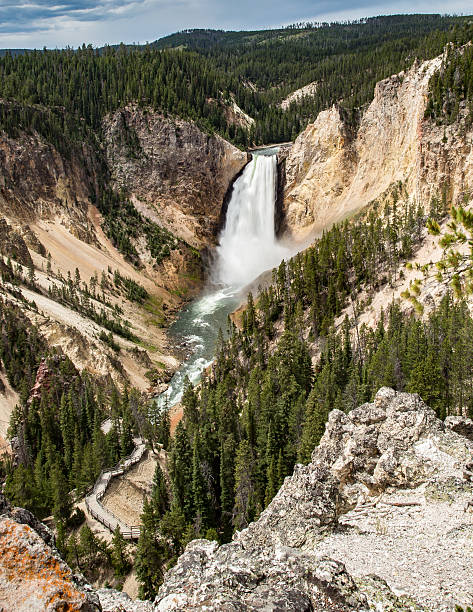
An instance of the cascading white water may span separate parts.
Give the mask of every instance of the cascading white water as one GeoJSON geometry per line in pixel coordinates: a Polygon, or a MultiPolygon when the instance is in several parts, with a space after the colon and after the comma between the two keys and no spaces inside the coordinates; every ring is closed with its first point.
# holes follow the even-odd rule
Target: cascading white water
{"type": "Polygon", "coordinates": [[[239,288],[249,283],[265,271],[279,264],[281,260],[288,256],[289,250],[277,242],[274,225],[277,173],[277,155],[254,155],[252,159],[234,185],[232,196],[228,208],[225,226],[221,234],[217,249],[212,278],[218,284],[239,288]]]}
{"type": "Polygon", "coordinates": [[[170,332],[190,350],[191,354],[175,374],[167,391],[158,398],[158,404],[163,406],[167,403],[171,406],[180,401],[186,376],[195,384],[199,380],[203,370],[212,362],[219,329],[225,329],[227,318],[241,300],[241,289],[255,279],[263,272],[276,266],[293,253],[276,240],[274,223],[277,173],[277,159],[274,150],[260,155],[256,154],[235,183],[231,199],[228,206],[226,222],[220,238],[211,272],[211,279],[217,287],[194,302],[182,312],[170,332]]]}

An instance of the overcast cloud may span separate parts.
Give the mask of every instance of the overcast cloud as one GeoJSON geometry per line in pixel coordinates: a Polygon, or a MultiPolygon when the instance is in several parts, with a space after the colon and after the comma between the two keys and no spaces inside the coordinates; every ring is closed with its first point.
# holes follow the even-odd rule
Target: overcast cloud
{"type": "Polygon", "coordinates": [[[382,14],[425,12],[473,14],[471,0],[430,1],[386,0],[323,0],[319,1],[291,0],[283,3],[274,0],[161,0],[0,0],[0,48],[31,48],[77,46],[84,42],[99,46],[106,43],[151,41],[164,35],[187,28],[248,29],[255,29],[278,26],[305,20],[327,21],[357,18],[382,14]]]}

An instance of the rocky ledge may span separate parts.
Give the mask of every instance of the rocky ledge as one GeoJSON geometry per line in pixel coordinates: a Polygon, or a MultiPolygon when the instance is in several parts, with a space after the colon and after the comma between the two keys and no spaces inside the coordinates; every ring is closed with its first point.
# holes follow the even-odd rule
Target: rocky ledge
{"type": "Polygon", "coordinates": [[[224,611],[263,610],[332,610],[452,610],[457,605],[471,605],[473,598],[473,513],[470,505],[473,499],[472,465],[473,441],[461,433],[471,434],[472,429],[467,419],[455,418],[443,423],[419,396],[382,388],[372,403],[361,406],[347,415],[337,410],[331,412],[324,436],[307,466],[298,465],[260,518],[246,530],[236,533],[231,543],[220,546],[204,539],[191,542],[177,564],[166,576],[155,602],[159,612],[174,610],[217,610],[224,611]]]}
{"type": "Polygon", "coordinates": [[[97,612],[102,609],[98,596],[81,575],[73,574],[71,570],[61,558],[55,548],[53,535],[47,527],[41,523],[27,510],[10,506],[6,499],[0,493],[0,610],[14,610],[18,612],[45,611],[66,611],[97,612]]]}

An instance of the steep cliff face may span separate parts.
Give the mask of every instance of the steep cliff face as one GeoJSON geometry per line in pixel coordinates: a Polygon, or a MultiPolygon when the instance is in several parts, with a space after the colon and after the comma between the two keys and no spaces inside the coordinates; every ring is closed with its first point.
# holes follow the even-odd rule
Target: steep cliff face
{"type": "Polygon", "coordinates": [[[103,120],[108,163],[117,187],[124,187],[131,193],[136,207],[145,215],[159,223],[190,244],[198,248],[213,243],[224,197],[233,179],[247,162],[247,155],[218,136],[210,136],[204,133],[193,123],[175,119],[169,119],[156,112],[130,105],[103,120]]]}
{"type": "Polygon", "coordinates": [[[408,72],[393,76],[377,84],[372,102],[362,115],[357,130],[336,106],[322,112],[297,139],[290,152],[286,164],[286,181],[285,198],[286,230],[295,235],[316,231],[347,216],[375,199],[380,198],[394,183],[403,182],[411,197],[427,206],[432,196],[438,196],[445,188],[454,203],[462,200],[467,188],[473,186],[473,156],[471,144],[472,130],[466,129],[462,118],[450,127],[437,126],[424,118],[430,77],[442,65],[442,56],[420,65],[416,63],[408,72]]]}
{"type": "MultiPolygon", "coordinates": [[[[185,252],[173,251],[159,270],[148,261],[146,250],[141,248],[142,266],[140,270],[124,258],[103,231],[101,215],[90,201],[98,175],[98,161],[93,151],[85,145],[67,155],[62,154],[38,135],[23,134],[14,139],[2,133],[0,137],[0,251],[2,263],[10,257],[15,265],[21,264],[24,279],[34,267],[35,287],[21,284],[10,291],[7,282],[0,285],[0,294],[16,305],[35,323],[50,345],[58,348],[70,356],[81,369],[85,367],[95,375],[112,378],[121,383],[127,380],[144,390],[150,385],[144,375],[147,370],[154,367],[153,360],[172,366],[177,363],[168,353],[163,330],[155,325],[163,326],[164,309],[172,310],[183,304],[176,291],[191,291],[197,289],[198,281],[185,252]],[[116,338],[122,349],[118,357],[100,338],[100,332],[109,333],[61,299],[57,301],[50,293],[52,286],[67,292],[68,278],[75,278],[78,272],[81,286],[90,285],[92,277],[99,283],[105,274],[103,289],[111,308],[115,305],[122,309],[122,317],[128,320],[137,336],[155,348],[147,367],[134,358],[132,352],[136,347],[133,343],[116,338]],[[153,303],[147,311],[118,295],[113,283],[113,275],[116,271],[147,289],[153,303]]],[[[1,391],[6,420],[15,403],[1,391]]],[[[96,311],[103,307],[96,302],[94,306],[96,311]]]]}
{"type": "Polygon", "coordinates": [[[232,542],[219,547],[214,541],[198,540],[191,542],[175,567],[166,576],[156,600],[157,610],[298,610],[452,610],[456,604],[471,604],[473,548],[471,538],[473,523],[471,508],[473,492],[471,421],[457,417],[441,422],[419,397],[385,388],[378,391],[374,403],[361,406],[347,415],[337,410],[331,411],[324,436],[307,466],[298,465],[258,521],[235,535],[232,542]]]}
{"type": "Polygon", "coordinates": [[[89,200],[94,184],[95,163],[93,152],[84,145],[81,151],[72,152],[68,158],[62,155],[51,145],[36,135],[24,134],[17,139],[9,138],[5,133],[0,133],[0,214],[8,219],[17,223],[24,230],[26,225],[40,219],[51,220],[57,217],[75,235],[86,241],[91,239],[87,214],[89,200]]]}

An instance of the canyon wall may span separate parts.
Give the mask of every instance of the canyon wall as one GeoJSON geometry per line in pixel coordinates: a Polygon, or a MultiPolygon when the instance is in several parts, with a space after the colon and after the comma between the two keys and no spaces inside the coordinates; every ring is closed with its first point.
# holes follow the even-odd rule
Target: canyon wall
{"type": "MultiPolygon", "coordinates": [[[[97,376],[110,377],[120,383],[127,381],[145,391],[151,385],[145,374],[154,368],[166,369],[166,376],[179,365],[165,335],[165,328],[179,309],[200,290],[203,282],[202,262],[195,248],[202,249],[213,244],[225,195],[234,178],[247,162],[247,155],[219,137],[206,135],[194,123],[171,119],[144,109],[130,106],[105,119],[103,127],[105,158],[94,138],[80,144],[70,141],[70,148],[58,148],[34,131],[12,135],[0,132],[0,254],[23,266],[24,278],[34,269],[36,287],[20,286],[21,299],[13,298],[5,284],[0,287],[0,295],[14,301],[38,327],[50,344],[66,353],[80,369],[85,368],[97,376]],[[119,245],[120,233],[113,243],[101,213],[94,204],[97,191],[110,174],[113,186],[126,191],[138,212],[155,224],[170,230],[168,253],[158,261],[151,252],[147,235],[142,231],[130,237],[137,256],[132,260],[119,245]],[[121,319],[129,322],[137,340],[132,342],[115,335],[114,340],[120,347],[118,354],[103,340],[102,327],[50,293],[56,286],[60,292],[68,290],[68,278],[76,279],[78,273],[81,277],[78,287],[94,278],[109,305],[105,310],[111,318],[115,316],[113,308],[121,308],[121,319]],[[113,283],[116,272],[146,288],[149,297],[143,305],[131,300],[113,283]]],[[[91,304],[99,312],[105,301],[92,300],[91,304]]],[[[125,214],[123,223],[126,228],[129,219],[125,214]]],[[[158,232],[153,235],[154,240],[160,240],[158,232]]]]}
{"type": "Polygon", "coordinates": [[[381,198],[395,183],[402,182],[411,197],[421,203],[427,208],[432,197],[440,196],[444,188],[453,203],[461,202],[473,182],[472,129],[465,127],[464,112],[456,123],[445,127],[424,118],[430,77],[442,65],[442,56],[421,64],[415,63],[410,70],[380,81],[376,86],[373,101],[358,119],[350,117],[338,105],[320,113],[314,123],[309,125],[297,138],[286,160],[286,182],[284,198],[285,230],[296,237],[313,232],[318,234],[321,229],[352,214],[375,199],[381,198]]]}
{"type": "Polygon", "coordinates": [[[138,210],[193,246],[199,248],[214,243],[224,197],[234,178],[248,162],[248,156],[219,136],[205,134],[193,123],[177,119],[166,118],[154,111],[131,105],[107,117],[104,121],[104,130],[108,163],[116,186],[129,191],[138,210]]]}
{"type": "Polygon", "coordinates": [[[95,177],[97,170],[97,161],[91,148],[84,144],[81,148],[70,152],[67,156],[62,154],[52,145],[36,134],[21,134],[16,138],[12,138],[0,132],[0,215],[18,228],[22,234],[28,235],[28,224],[41,220],[50,221],[57,219],[74,235],[87,242],[93,240],[89,220],[87,214],[90,196],[95,187],[95,177]]]}

